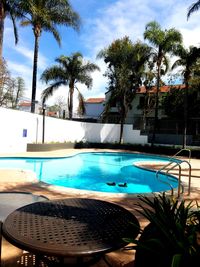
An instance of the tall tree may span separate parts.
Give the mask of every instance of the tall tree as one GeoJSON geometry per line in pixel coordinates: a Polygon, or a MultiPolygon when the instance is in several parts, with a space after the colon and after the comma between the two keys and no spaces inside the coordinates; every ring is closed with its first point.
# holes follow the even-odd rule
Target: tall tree
{"type": "Polygon", "coordinates": [[[7,102],[9,101],[10,89],[13,83],[11,78],[10,73],[8,70],[7,65],[5,60],[2,60],[1,64],[0,65],[0,106],[7,106],[7,102]]]}
{"type": "Polygon", "coordinates": [[[200,7],[200,0],[198,0],[198,1],[194,3],[189,7],[187,15],[187,19],[189,19],[190,15],[194,12],[198,11],[198,10],[200,7]]]}
{"type": "Polygon", "coordinates": [[[0,106],[2,106],[12,108],[16,108],[19,98],[24,95],[23,94],[25,89],[24,81],[21,77],[13,78],[11,76],[9,71],[8,70],[7,65],[5,60],[3,59],[0,65],[0,106]]]}
{"type": "Polygon", "coordinates": [[[152,140],[152,146],[154,145],[155,139],[155,135],[157,130],[158,118],[159,94],[159,92],[161,76],[167,72],[162,70],[162,65],[168,66],[166,54],[169,53],[173,54],[175,50],[176,46],[182,42],[182,37],[181,33],[177,30],[173,28],[172,28],[168,30],[162,30],[160,25],[155,21],[152,21],[147,24],[145,28],[144,37],[147,40],[154,46],[155,52],[152,54],[154,58],[154,62],[156,63],[156,70],[157,74],[156,81],[156,98],[155,109],[154,124],[152,140]]]}
{"type": "Polygon", "coordinates": [[[55,100],[54,105],[49,107],[49,109],[48,107],[49,111],[58,112],[59,114],[59,118],[65,118],[65,111],[67,110],[67,106],[65,98],[62,96],[58,96],[55,100]]]}
{"type": "Polygon", "coordinates": [[[106,77],[108,77],[108,89],[110,92],[110,96],[106,104],[104,113],[104,117],[107,117],[111,108],[114,106],[116,106],[118,110],[120,118],[120,134],[119,143],[121,143],[123,135],[123,128],[125,120],[128,110],[132,108],[132,101],[135,95],[136,91],[142,83],[142,79],[141,79],[145,64],[149,56],[150,50],[148,46],[139,42],[133,44],[129,37],[124,37],[124,38],[115,40],[109,47],[99,52],[98,57],[100,58],[104,58],[104,62],[108,64],[108,68],[105,74],[106,77]]]}
{"type": "Polygon", "coordinates": [[[15,0],[1,0],[0,3],[0,61],[2,61],[2,54],[3,44],[4,26],[5,18],[9,16],[12,21],[14,33],[15,41],[16,44],[18,41],[18,33],[16,25],[16,18],[21,18],[22,16],[22,11],[19,9],[18,4],[19,1],[15,0]]]}
{"type": "MultiPolygon", "coordinates": [[[[91,72],[98,70],[100,70],[96,64],[84,61],[82,54],[77,52],[69,56],[61,56],[55,60],[58,64],[46,69],[42,74],[41,79],[47,83],[52,82],[50,86],[45,89],[42,93],[43,102],[45,102],[47,98],[53,94],[55,90],[59,88],[62,85],[69,85],[68,100],[68,109],[69,119],[72,119],[73,113],[73,97],[75,88],[78,92],[79,100],[79,104],[82,105],[84,103],[82,94],[81,93],[76,85],[77,83],[81,83],[87,86],[88,90],[92,85],[92,81],[91,72]]],[[[81,110],[80,106],[78,110],[81,110]]],[[[83,106],[82,108],[83,112],[84,110],[83,106]]]]}
{"type": "Polygon", "coordinates": [[[156,75],[154,69],[154,62],[151,61],[151,57],[149,57],[149,59],[146,65],[145,72],[144,70],[143,77],[143,85],[145,89],[144,96],[140,101],[139,108],[143,110],[142,113],[143,111],[142,121],[139,123],[142,123],[140,127],[143,127],[140,129],[146,130],[147,122],[147,118],[148,114],[152,113],[155,107],[155,101],[154,94],[151,93],[152,86],[155,85],[155,81],[156,75]]]}
{"type": "Polygon", "coordinates": [[[172,66],[172,69],[181,66],[183,67],[182,73],[185,86],[184,97],[184,121],[183,140],[183,148],[185,148],[187,144],[187,131],[188,111],[188,97],[189,83],[193,73],[193,67],[196,66],[196,61],[197,63],[198,58],[200,58],[200,48],[190,46],[189,49],[184,48],[181,44],[176,51],[175,54],[180,58],[176,60],[172,66]]]}
{"type": "Polygon", "coordinates": [[[12,107],[15,108],[16,108],[19,102],[19,99],[24,95],[25,87],[25,82],[23,78],[21,77],[16,77],[18,78],[14,79],[14,84],[12,102],[12,107]]]}
{"type": "Polygon", "coordinates": [[[20,6],[23,12],[23,13],[27,14],[27,18],[22,21],[21,24],[23,26],[31,26],[33,30],[35,41],[34,49],[33,70],[32,87],[31,108],[31,112],[35,113],[35,105],[37,82],[37,69],[38,57],[39,43],[39,39],[43,31],[52,33],[59,45],[61,44],[61,37],[58,31],[57,26],[61,25],[68,26],[72,27],[77,30],[79,29],[80,21],[79,16],[72,8],[68,0],[20,0],[20,6]]]}

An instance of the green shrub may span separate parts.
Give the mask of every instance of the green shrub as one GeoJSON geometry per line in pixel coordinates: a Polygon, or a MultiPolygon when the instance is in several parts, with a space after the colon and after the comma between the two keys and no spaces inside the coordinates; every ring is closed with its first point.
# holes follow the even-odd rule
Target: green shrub
{"type": "Polygon", "coordinates": [[[191,267],[199,266],[200,262],[200,210],[198,204],[191,202],[188,205],[183,199],[180,203],[178,200],[174,200],[163,193],[152,198],[144,196],[140,196],[139,198],[141,202],[137,205],[138,212],[148,219],[149,223],[142,232],[138,240],[133,240],[131,239],[128,241],[136,243],[135,263],[134,267],[144,267],[148,266],[161,267],[186,267],[193,266],[191,267]]]}

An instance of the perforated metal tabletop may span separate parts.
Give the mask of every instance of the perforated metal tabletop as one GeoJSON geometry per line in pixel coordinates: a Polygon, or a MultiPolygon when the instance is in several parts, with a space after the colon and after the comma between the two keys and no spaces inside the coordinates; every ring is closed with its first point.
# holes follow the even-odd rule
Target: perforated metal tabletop
{"type": "Polygon", "coordinates": [[[61,200],[38,202],[19,208],[7,217],[3,225],[3,235],[8,241],[20,248],[34,253],[64,257],[82,257],[115,250],[126,245],[122,238],[133,236],[133,238],[137,236],[138,231],[133,224],[138,225],[138,221],[132,213],[120,206],[109,202],[92,199],[73,198],[61,200]]]}

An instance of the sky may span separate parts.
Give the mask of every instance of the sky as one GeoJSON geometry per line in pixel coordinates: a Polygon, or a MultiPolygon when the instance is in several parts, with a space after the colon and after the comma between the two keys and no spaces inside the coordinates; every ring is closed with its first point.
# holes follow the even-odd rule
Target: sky
{"type": "MultiPolygon", "coordinates": [[[[78,86],[85,99],[93,97],[104,97],[107,90],[107,81],[103,74],[105,73],[106,66],[103,60],[96,59],[98,52],[107,47],[115,40],[127,36],[134,42],[140,40],[144,42],[143,34],[147,23],[154,20],[158,22],[163,29],[175,28],[181,32],[185,47],[192,45],[199,46],[200,42],[200,10],[192,14],[188,21],[187,18],[187,12],[189,7],[195,0],[106,0],[71,0],[70,2],[74,10],[79,13],[81,20],[81,27],[79,32],[67,27],[60,27],[59,30],[61,37],[61,48],[50,33],[42,32],[39,45],[38,74],[37,90],[36,99],[41,101],[41,93],[48,85],[40,81],[40,77],[43,71],[48,67],[55,64],[55,59],[61,55],[70,55],[75,52],[81,52],[84,58],[89,61],[95,63],[100,67],[101,71],[97,71],[92,74],[93,82],[92,89],[88,90],[84,85],[78,84],[78,86]]],[[[13,77],[21,76],[25,81],[26,89],[25,96],[31,100],[31,93],[32,73],[34,42],[33,32],[31,27],[18,27],[19,37],[19,43],[15,45],[12,25],[10,20],[6,18],[4,36],[3,53],[4,59],[7,61],[8,67],[13,77]]],[[[62,96],[67,100],[68,88],[62,87],[48,100],[47,104],[53,105],[58,97],[62,96]]],[[[76,106],[76,94],[74,101],[76,106]]]]}

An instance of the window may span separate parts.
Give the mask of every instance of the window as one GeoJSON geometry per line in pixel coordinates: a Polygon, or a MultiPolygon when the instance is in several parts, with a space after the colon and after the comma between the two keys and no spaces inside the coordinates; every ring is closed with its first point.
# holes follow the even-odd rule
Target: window
{"type": "Polygon", "coordinates": [[[143,109],[145,104],[145,97],[143,96],[139,98],[139,102],[138,109],[143,109]]]}

